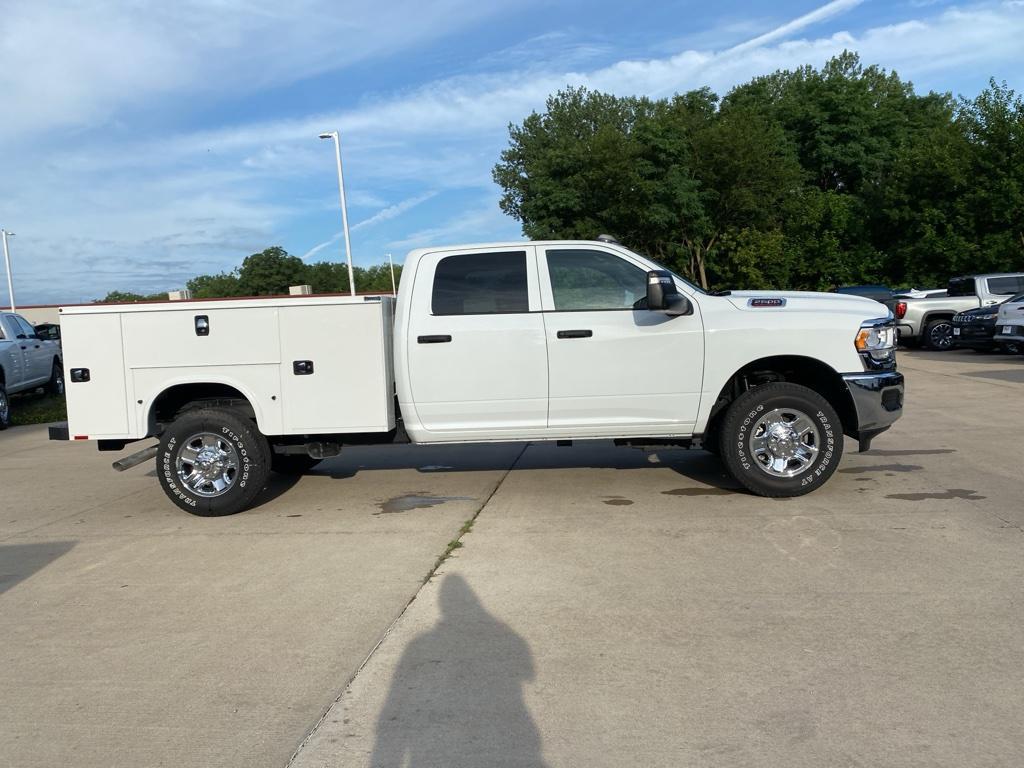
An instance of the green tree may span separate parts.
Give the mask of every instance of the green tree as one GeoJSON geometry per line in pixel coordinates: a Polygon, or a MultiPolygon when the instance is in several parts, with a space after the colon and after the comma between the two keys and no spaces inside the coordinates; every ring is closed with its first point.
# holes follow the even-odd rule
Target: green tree
{"type": "Polygon", "coordinates": [[[219,298],[245,295],[240,281],[237,270],[226,273],[219,273],[215,275],[200,275],[188,281],[186,287],[191,290],[194,298],[219,298]]]}
{"type": "Polygon", "coordinates": [[[273,246],[259,253],[255,253],[245,258],[238,272],[239,285],[243,295],[266,295],[287,294],[290,286],[306,284],[306,265],[300,258],[289,254],[279,246],[273,246]]]}
{"type": "Polygon", "coordinates": [[[115,290],[110,292],[102,299],[97,300],[93,303],[130,303],[146,301],[154,301],[167,300],[168,296],[167,292],[151,294],[140,294],[132,292],[115,290]]]}

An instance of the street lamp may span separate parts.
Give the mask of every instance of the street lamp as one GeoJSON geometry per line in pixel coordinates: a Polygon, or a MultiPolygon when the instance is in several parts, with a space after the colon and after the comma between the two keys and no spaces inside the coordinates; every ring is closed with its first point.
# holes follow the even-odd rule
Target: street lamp
{"type": "Polygon", "coordinates": [[[338,131],[319,133],[319,139],[333,139],[335,148],[339,190],[345,245],[351,296],[356,296],[351,255],[351,251],[345,192],[340,147],[340,139],[338,131]]]}
{"type": "Polygon", "coordinates": [[[0,239],[2,239],[4,257],[10,304],[10,309],[13,313],[16,309],[15,304],[15,298],[13,288],[12,273],[9,253],[8,236],[13,236],[16,234],[0,228],[0,239]]]}

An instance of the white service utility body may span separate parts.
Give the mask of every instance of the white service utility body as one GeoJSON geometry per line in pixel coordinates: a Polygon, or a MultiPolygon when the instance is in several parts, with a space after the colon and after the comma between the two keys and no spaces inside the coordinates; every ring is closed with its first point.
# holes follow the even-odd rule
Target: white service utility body
{"type": "Polygon", "coordinates": [[[855,296],[793,292],[705,292],[613,241],[510,242],[414,250],[406,260],[397,302],[389,296],[315,296],[81,306],[61,309],[61,322],[67,382],[68,425],[50,429],[53,439],[98,440],[102,450],[120,450],[129,442],[155,436],[161,443],[135,456],[157,459],[158,477],[171,499],[190,512],[212,516],[240,511],[252,502],[271,471],[299,472],[350,444],[410,442],[421,444],[612,438],[631,445],[699,443],[720,454],[730,472],[750,491],[788,497],[812,491],[833,473],[841,455],[844,432],[865,447],[901,415],[904,377],[896,371],[893,317],[879,303],[855,296]]]}

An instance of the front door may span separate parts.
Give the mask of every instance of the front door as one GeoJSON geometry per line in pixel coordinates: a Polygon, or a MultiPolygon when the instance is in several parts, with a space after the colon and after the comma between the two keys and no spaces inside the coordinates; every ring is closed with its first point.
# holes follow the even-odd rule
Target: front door
{"type": "Polygon", "coordinates": [[[526,436],[544,431],[547,415],[547,354],[534,247],[525,246],[503,250],[475,249],[428,254],[419,261],[414,281],[406,346],[412,402],[402,408],[413,408],[420,427],[430,433],[423,441],[526,436]]]}
{"type": "Polygon", "coordinates": [[[597,248],[542,246],[538,250],[548,351],[549,385],[549,431],[585,434],[654,436],[691,433],[697,418],[703,374],[704,336],[698,304],[691,315],[674,317],[642,308],[646,294],[647,265],[614,251],[597,248]]]}

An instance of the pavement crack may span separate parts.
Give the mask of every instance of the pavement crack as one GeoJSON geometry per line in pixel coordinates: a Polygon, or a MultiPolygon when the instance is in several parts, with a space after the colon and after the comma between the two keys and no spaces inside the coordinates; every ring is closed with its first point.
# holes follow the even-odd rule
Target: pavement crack
{"type": "Polygon", "coordinates": [[[296,748],[287,762],[285,768],[292,767],[299,754],[324,723],[334,706],[340,702],[345,693],[382,645],[390,636],[399,622],[418,597],[424,586],[428,584],[439,568],[456,548],[461,547],[461,540],[472,528],[474,523],[499,490],[531,444],[526,443],[497,481],[492,489],[483,500],[474,514],[462,526],[456,539],[452,540],[444,553],[440,556],[416,590],[353,673],[348,678],[333,701],[328,705],[312,727],[296,748]]]}

